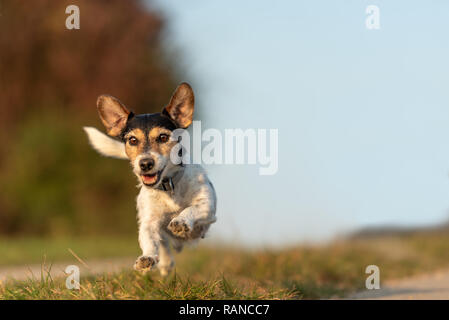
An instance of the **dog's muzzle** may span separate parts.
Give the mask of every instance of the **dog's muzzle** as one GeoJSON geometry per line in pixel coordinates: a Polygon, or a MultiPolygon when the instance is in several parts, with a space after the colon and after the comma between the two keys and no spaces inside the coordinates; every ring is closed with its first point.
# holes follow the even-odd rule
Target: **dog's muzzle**
{"type": "Polygon", "coordinates": [[[139,161],[139,166],[142,171],[142,172],[146,172],[151,170],[154,166],[155,162],[152,158],[144,158],[139,161]]]}

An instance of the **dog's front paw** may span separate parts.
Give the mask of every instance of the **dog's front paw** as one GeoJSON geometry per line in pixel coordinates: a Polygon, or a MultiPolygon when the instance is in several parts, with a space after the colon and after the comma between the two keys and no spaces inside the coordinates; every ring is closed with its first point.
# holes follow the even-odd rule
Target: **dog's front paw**
{"type": "Polygon", "coordinates": [[[182,239],[188,239],[191,237],[192,227],[190,222],[182,218],[176,217],[169,223],[168,228],[172,233],[175,236],[182,239]]]}
{"type": "Polygon", "coordinates": [[[134,269],[138,271],[146,272],[150,270],[154,265],[158,263],[158,258],[156,257],[144,256],[140,256],[136,261],[134,265],[134,269]]]}

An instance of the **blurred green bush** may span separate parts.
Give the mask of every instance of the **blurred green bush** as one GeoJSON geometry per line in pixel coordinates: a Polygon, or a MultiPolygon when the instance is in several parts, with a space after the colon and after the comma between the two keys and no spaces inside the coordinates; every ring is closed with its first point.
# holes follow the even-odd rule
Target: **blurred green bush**
{"type": "Polygon", "coordinates": [[[82,129],[82,119],[54,115],[50,113],[28,118],[14,129],[12,144],[4,160],[5,169],[2,175],[2,183],[0,229],[2,234],[18,233],[56,235],[68,235],[91,234],[99,232],[135,232],[135,211],[136,181],[129,169],[129,164],[125,161],[109,159],[102,157],[92,150],[82,129]]]}
{"type": "Polygon", "coordinates": [[[56,1],[42,0],[30,2],[22,0],[2,1],[0,25],[0,133],[3,139],[0,145],[0,235],[32,234],[37,235],[78,235],[104,233],[112,234],[136,232],[135,205],[136,181],[129,169],[129,164],[125,161],[102,158],[91,149],[82,128],[85,124],[102,128],[94,105],[99,94],[108,93],[116,96],[136,112],[155,112],[160,110],[167,101],[176,84],[173,74],[174,63],[169,62],[161,50],[160,39],[163,21],[159,15],[148,10],[139,0],[56,1]],[[79,5],[81,14],[81,30],[67,30],[65,26],[65,7],[71,4],[79,5]]]}

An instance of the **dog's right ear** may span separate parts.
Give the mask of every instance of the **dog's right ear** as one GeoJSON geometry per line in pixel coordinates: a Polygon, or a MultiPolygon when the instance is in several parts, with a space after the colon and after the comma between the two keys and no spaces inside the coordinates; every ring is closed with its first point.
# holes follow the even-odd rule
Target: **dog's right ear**
{"type": "Polygon", "coordinates": [[[125,128],[130,114],[131,112],[117,99],[111,96],[107,95],[100,95],[97,100],[97,107],[99,114],[100,118],[106,129],[108,135],[115,137],[119,136],[125,128]]]}

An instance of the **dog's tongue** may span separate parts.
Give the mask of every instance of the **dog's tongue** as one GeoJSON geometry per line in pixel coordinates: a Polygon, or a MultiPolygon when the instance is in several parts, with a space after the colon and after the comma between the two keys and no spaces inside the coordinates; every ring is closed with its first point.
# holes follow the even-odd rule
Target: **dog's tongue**
{"type": "Polygon", "coordinates": [[[143,175],[142,178],[144,183],[147,184],[154,184],[157,180],[157,174],[152,174],[154,175],[143,175]]]}

